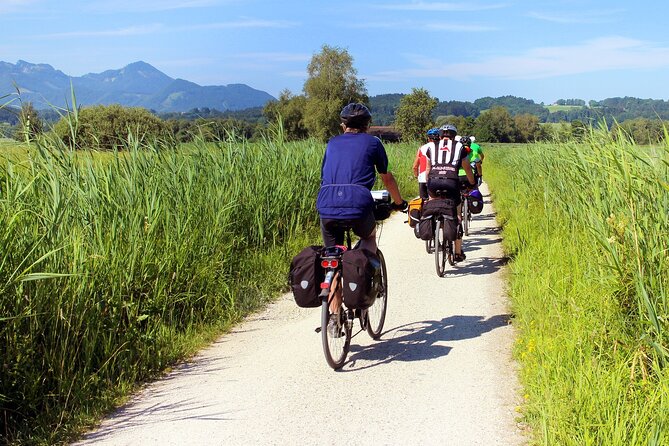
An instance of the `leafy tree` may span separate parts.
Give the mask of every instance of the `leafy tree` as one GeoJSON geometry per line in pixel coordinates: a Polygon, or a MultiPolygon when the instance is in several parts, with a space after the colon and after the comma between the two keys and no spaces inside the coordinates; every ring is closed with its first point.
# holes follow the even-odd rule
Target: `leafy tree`
{"type": "Polygon", "coordinates": [[[540,126],[538,117],[530,114],[523,114],[513,117],[517,134],[516,142],[533,142],[539,140],[544,139],[544,135],[540,126]]]}
{"type": "Polygon", "coordinates": [[[401,98],[400,103],[395,115],[395,127],[402,135],[403,139],[408,140],[420,140],[424,139],[425,132],[435,125],[432,116],[432,112],[438,103],[437,99],[430,96],[427,90],[420,88],[413,88],[411,93],[401,98]]]}
{"type": "Polygon", "coordinates": [[[578,141],[584,141],[589,131],[589,127],[580,120],[575,120],[571,122],[571,137],[578,141]]]}
{"type": "Polygon", "coordinates": [[[286,140],[296,140],[308,138],[308,132],[304,122],[304,117],[306,105],[306,97],[301,95],[295,96],[287,89],[280,93],[278,101],[269,101],[263,110],[263,113],[270,123],[281,124],[284,133],[283,134],[286,140]]]}
{"type": "Polygon", "coordinates": [[[614,124],[611,130],[612,134],[617,138],[621,133],[628,136],[638,144],[656,144],[664,140],[664,131],[665,127],[669,128],[666,122],[657,119],[653,120],[642,118],[637,118],[619,123],[614,124]]]}
{"type": "Polygon", "coordinates": [[[478,140],[489,142],[514,142],[516,138],[516,132],[515,123],[508,110],[504,107],[499,106],[495,106],[480,115],[476,120],[475,129],[474,133],[478,140]]]}
{"type": "Polygon", "coordinates": [[[116,104],[107,106],[100,105],[80,109],[78,113],[65,116],[55,124],[54,131],[63,141],[71,147],[77,149],[87,148],[101,150],[123,149],[128,146],[130,135],[139,140],[148,141],[167,137],[169,133],[167,124],[143,108],[125,108],[116,104]]]}
{"type": "Polygon", "coordinates": [[[310,135],[322,140],[325,140],[339,132],[339,113],[346,104],[352,102],[368,103],[368,98],[364,81],[357,78],[357,71],[353,66],[353,59],[346,50],[335,47],[324,45],[319,53],[313,56],[307,68],[308,76],[303,88],[306,98],[304,123],[310,135]]]}
{"type": "Polygon", "coordinates": [[[14,139],[21,141],[29,141],[33,139],[38,135],[43,134],[43,123],[39,116],[37,111],[30,102],[22,104],[19,114],[19,121],[15,130],[14,139]]]}

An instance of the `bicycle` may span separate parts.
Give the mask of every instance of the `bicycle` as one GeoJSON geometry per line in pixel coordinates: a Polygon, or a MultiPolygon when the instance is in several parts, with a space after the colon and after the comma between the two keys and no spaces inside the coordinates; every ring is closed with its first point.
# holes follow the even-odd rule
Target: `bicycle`
{"type": "MultiPolygon", "coordinates": [[[[377,295],[372,305],[365,309],[350,309],[342,302],[334,313],[330,309],[331,298],[339,287],[343,287],[342,266],[341,259],[346,250],[359,248],[359,240],[351,249],[351,227],[345,227],[346,246],[333,246],[324,248],[321,257],[321,265],[325,271],[325,277],[321,285],[321,326],[316,330],[321,332],[322,345],[326,361],[330,367],[336,370],[343,366],[349,351],[354,322],[358,318],[362,330],[366,330],[375,341],[380,338],[386,317],[388,292],[387,271],[383,253],[377,247],[377,255],[380,261],[380,283],[375,284],[377,295]]],[[[385,191],[372,191],[375,203],[375,216],[378,223],[390,215],[391,207],[390,195],[385,191]]]]}
{"type": "Polygon", "coordinates": [[[462,201],[460,217],[464,235],[469,236],[469,230],[472,218],[472,214],[469,208],[469,202],[468,198],[469,192],[468,190],[463,188],[461,191],[461,201],[462,201]]]}
{"type": "MultiPolygon", "coordinates": [[[[469,236],[469,231],[473,215],[470,208],[470,204],[468,198],[473,186],[474,187],[478,187],[472,185],[465,181],[461,183],[461,200],[462,204],[461,208],[460,219],[462,224],[463,230],[464,235],[469,236]]],[[[472,172],[478,183],[478,178],[479,178],[476,167],[476,163],[471,163],[472,172]]]]}

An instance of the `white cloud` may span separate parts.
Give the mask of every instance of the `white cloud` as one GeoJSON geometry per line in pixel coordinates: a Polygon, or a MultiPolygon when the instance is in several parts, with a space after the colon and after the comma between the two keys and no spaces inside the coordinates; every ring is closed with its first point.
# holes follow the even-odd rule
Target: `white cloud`
{"type": "Polygon", "coordinates": [[[417,68],[376,73],[366,78],[382,81],[399,80],[415,78],[450,78],[464,80],[477,77],[515,80],[546,79],[569,75],[620,70],[669,67],[669,47],[658,46],[650,42],[614,36],[587,41],[579,45],[555,47],[539,47],[515,56],[494,57],[484,61],[467,63],[445,64],[441,61],[435,61],[431,58],[413,55],[404,55],[412,61],[417,68]]]}
{"type": "Polygon", "coordinates": [[[40,39],[45,38],[69,38],[92,37],[120,37],[142,35],[180,31],[244,28],[288,28],[296,25],[295,23],[282,21],[276,21],[243,19],[235,22],[227,22],[180,26],[167,26],[158,23],[154,24],[141,25],[115,29],[87,31],[86,30],[31,36],[34,38],[40,39]]]}
{"type": "Polygon", "coordinates": [[[87,31],[77,31],[58,33],[44,35],[32,36],[35,38],[69,38],[92,37],[120,37],[140,35],[153,34],[159,32],[163,32],[169,29],[160,24],[147,24],[149,25],[134,26],[123,28],[107,30],[87,31]]]}
{"type": "Polygon", "coordinates": [[[342,26],[358,29],[369,29],[373,28],[378,29],[407,30],[414,32],[434,31],[439,32],[445,31],[466,32],[484,32],[497,30],[498,28],[482,25],[478,25],[470,23],[444,22],[433,22],[429,23],[413,21],[394,22],[388,21],[382,21],[380,22],[373,22],[350,24],[342,24],[342,26]]]}
{"type": "Polygon", "coordinates": [[[469,11],[478,11],[503,8],[507,6],[501,3],[495,4],[479,4],[468,2],[457,3],[447,2],[432,2],[414,1],[409,3],[391,4],[384,4],[376,5],[376,8],[389,10],[412,11],[452,12],[469,11]]]}
{"type": "Polygon", "coordinates": [[[597,24],[615,22],[619,17],[626,12],[622,9],[607,9],[609,10],[595,11],[580,11],[552,13],[540,12],[529,12],[526,16],[544,21],[563,24],[597,24]]]}
{"type": "Polygon", "coordinates": [[[197,30],[220,29],[251,28],[289,28],[298,26],[298,23],[294,22],[277,20],[249,19],[243,18],[236,21],[201,24],[184,26],[172,28],[174,30],[197,30]]]}

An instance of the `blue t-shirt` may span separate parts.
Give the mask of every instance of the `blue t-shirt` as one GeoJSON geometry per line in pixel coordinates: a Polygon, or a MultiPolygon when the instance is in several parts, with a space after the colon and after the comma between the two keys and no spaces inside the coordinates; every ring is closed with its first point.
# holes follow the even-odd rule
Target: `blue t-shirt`
{"type": "Polygon", "coordinates": [[[375,182],[376,176],[376,171],[383,174],[387,173],[388,161],[384,146],[378,138],[365,133],[345,133],[334,137],[329,140],[323,160],[321,172],[321,187],[318,194],[317,205],[318,212],[322,218],[339,219],[352,219],[361,217],[368,211],[373,208],[373,199],[370,192],[375,182]]]}

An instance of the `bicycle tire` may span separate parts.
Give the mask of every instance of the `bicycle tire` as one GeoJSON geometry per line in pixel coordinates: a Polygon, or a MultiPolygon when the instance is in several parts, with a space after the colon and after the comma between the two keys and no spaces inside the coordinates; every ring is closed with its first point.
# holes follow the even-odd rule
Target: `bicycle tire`
{"type": "Polygon", "coordinates": [[[383,330],[387,309],[388,287],[387,271],[384,257],[381,250],[377,250],[377,254],[380,258],[381,264],[382,279],[381,288],[373,305],[367,309],[367,321],[366,328],[369,335],[375,340],[379,339],[383,330]]]}
{"type": "Polygon", "coordinates": [[[436,222],[435,228],[434,243],[435,265],[437,274],[439,277],[443,277],[445,271],[446,255],[446,248],[443,225],[442,219],[438,218],[436,222]]]}
{"type": "Polygon", "coordinates": [[[344,365],[350,346],[351,334],[351,330],[346,322],[342,308],[340,312],[340,326],[338,330],[340,336],[332,336],[328,330],[328,326],[331,314],[327,297],[322,300],[321,329],[322,344],[324,353],[327,362],[330,367],[336,370],[340,368],[344,365]]]}
{"type": "Polygon", "coordinates": [[[463,197],[462,210],[462,219],[463,229],[464,235],[468,236],[469,234],[469,219],[470,215],[467,197],[463,197]]]}
{"type": "Polygon", "coordinates": [[[429,254],[432,254],[433,252],[433,248],[432,243],[433,245],[433,239],[431,239],[425,241],[426,248],[426,252],[429,254]]]}

